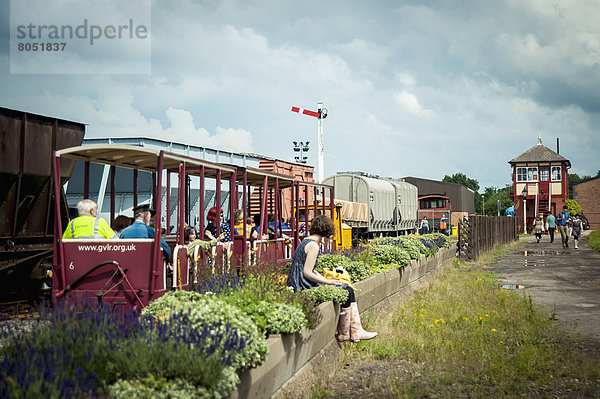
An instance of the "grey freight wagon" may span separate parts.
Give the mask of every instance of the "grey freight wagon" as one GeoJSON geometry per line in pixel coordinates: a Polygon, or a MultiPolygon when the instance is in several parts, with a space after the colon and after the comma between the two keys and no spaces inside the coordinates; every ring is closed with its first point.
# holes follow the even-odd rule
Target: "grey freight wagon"
{"type": "Polygon", "coordinates": [[[334,185],[334,199],[368,205],[365,223],[356,224],[356,222],[343,220],[343,222],[351,226],[353,231],[353,237],[395,236],[412,232],[415,228],[417,223],[418,197],[417,188],[411,184],[398,180],[378,178],[361,173],[339,173],[324,179],[323,184],[334,185]]]}

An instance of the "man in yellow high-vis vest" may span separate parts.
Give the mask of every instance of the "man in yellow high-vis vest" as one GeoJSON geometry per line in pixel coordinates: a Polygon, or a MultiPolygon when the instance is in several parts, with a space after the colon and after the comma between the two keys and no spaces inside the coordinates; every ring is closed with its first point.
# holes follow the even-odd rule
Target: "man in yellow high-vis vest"
{"type": "Polygon", "coordinates": [[[65,230],[63,236],[64,239],[74,238],[79,239],[114,239],[118,238],[116,234],[104,219],[97,217],[97,204],[93,201],[88,199],[84,199],[77,204],[78,212],[79,216],[76,218],[70,221],[65,230]]]}

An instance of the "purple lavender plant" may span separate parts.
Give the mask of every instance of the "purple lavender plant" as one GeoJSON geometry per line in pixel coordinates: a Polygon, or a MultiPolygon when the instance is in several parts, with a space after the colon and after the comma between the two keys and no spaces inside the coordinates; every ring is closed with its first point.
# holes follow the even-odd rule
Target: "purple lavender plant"
{"type": "Polygon", "coordinates": [[[210,292],[214,294],[222,295],[226,296],[230,294],[234,291],[244,287],[245,285],[245,279],[235,275],[227,275],[221,276],[217,275],[213,275],[210,279],[205,280],[201,283],[200,283],[196,289],[196,292],[203,294],[210,292]]]}

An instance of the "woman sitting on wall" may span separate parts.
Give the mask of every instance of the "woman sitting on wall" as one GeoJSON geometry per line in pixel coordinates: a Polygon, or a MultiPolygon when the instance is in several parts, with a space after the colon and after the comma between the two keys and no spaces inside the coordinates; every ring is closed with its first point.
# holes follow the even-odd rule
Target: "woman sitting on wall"
{"type": "Polygon", "coordinates": [[[292,258],[292,264],[288,278],[287,285],[293,288],[295,292],[315,287],[321,284],[338,285],[348,291],[348,300],[341,306],[340,317],[336,337],[338,341],[351,341],[356,342],[373,338],[379,333],[365,331],[361,325],[360,317],[353,289],[337,280],[331,280],[324,277],[315,270],[321,242],[325,238],[330,238],[335,232],[335,228],[331,219],[325,215],[321,215],[313,219],[310,225],[310,234],[297,248],[292,258]]]}

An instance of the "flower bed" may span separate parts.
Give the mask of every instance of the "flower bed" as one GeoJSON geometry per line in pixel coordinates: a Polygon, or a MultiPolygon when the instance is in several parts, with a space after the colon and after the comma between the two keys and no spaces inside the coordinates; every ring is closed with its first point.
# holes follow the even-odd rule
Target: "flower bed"
{"type": "MultiPolygon", "coordinates": [[[[155,301],[141,313],[117,313],[91,303],[79,304],[83,311],[77,312],[64,306],[40,310],[40,321],[34,331],[27,334],[5,326],[0,333],[8,338],[1,356],[0,397],[89,397],[110,395],[114,397],[201,397],[221,398],[229,396],[240,382],[240,374],[260,365],[265,359],[269,342],[266,337],[270,334],[310,333],[323,315],[324,308],[331,313],[326,303],[316,308],[317,303],[331,300],[342,301],[339,290],[312,290],[307,294],[294,294],[281,284],[281,278],[268,274],[242,278],[236,277],[216,277],[199,287],[199,292],[172,292],[155,301]]],[[[378,239],[359,250],[336,255],[328,254],[320,256],[320,266],[335,266],[340,262],[348,270],[354,282],[361,276],[367,278],[378,271],[401,266],[407,257],[415,256],[415,249],[424,254],[432,254],[440,248],[451,244],[445,236],[430,235],[425,237],[386,240],[378,239]]],[[[335,320],[329,320],[323,340],[334,338],[328,329],[335,328],[335,320]]],[[[390,286],[385,291],[393,291],[394,287],[390,286]]]]}

